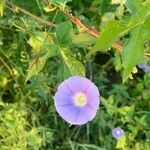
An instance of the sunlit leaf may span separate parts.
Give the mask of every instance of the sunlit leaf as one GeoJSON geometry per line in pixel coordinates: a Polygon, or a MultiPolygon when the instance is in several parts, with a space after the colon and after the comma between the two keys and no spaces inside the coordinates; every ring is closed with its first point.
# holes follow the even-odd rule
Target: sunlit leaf
{"type": "Polygon", "coordinates": [[[55,6],[51,8],[47,6],[48,7],[44,7],[44,11],[47,12],[51,12],[57,9],[57,7],[55,7],[55,6]]]}
{"type": "Polygon", "coordinates": [[[40,56],[38,56],[34,59],[32,61],[29,65],[29,67],[25,82],[29,80],[32,76],[37,75],[43,68],[48,58],[55,56],[57,53],[58,49],[57,45],[51,45],[50,47],[49,45],[45,51],[45,54],[43,54],[40,56]]]}
{"type": "Polygon", "coordinates": [[[42,49],[44,47],[49,44],[52,44],[53,42],[52,38],[51,37],[48,33],[44,32],[35,32],[33,33],[32,33],[28,41],[28,43],[33,49],[33,50],[36,54],[39,53],[42,49]]]}
{"type": "Polygon", "coordinates": [[[124,4],[126,1],[127,0],[111,0],[112,4],[124,4]]]}
{"type": "Polygon", "coordinates": [[[5,6],[6,0],[0,0],[0,16],[3,17],[5,6]]]}
{"type": "Polygon", "coordinates": [[[73,0],[50,0],[50,2],[56,4],[54,3],[58,4],[56,3],[61,4],[67,4],[65,3],[69,2],[73,0]]]}
{"type": "Polygon", "coordinates": [[[129,24],[123,22],[117,21],[113,21],[115,20],[111,21],[102,29],[102,30],[96,42],[96,43],[91,49],[88,55],[89,58],[90,56],[98,51],[106,52],[108,48],[110,48],[114,42],[116,42],[119,38],[121,36],[128,31],[129,31],[129,30],[133,25],[129,23],[129,24]]]}
{"type": "Polygon", "coordinates": [[[85,76],[85,68],[82,63],[74,58],[70,55],[68,50],[63,48],[61,48],[60,53],[60,54],[62,58],[62,62],[61,66],[58,71],[58,76],[59,74],[60,79],[62,79],[62,80],[67,78],[67,77],[76,75],[85,76]]]}
{"type": "Polygon", "coordinates": [[[127,144],[126,141],[126,136],[124,136],[122,137],[117,140],[117,144],[116,147],[118,149],[127,149],[125,148],[127,144]]]}
{"type": "Polygon", "coordinates": [[[134,112],[134,105],[132,106],[124,106],[119,109],[120,114],[125,115],[123,116],[130,117],[128,116],[132,117],[134,112]]]}
{"type": "Polygon", "coordinates": [[[76,35],[73,35],[72,37],[72,41],[73,45],[77,46],[75,47],[80,47],[89,46],[95,43],[95,37],[94,37],[87,33],[80,33],[76,35]]]}

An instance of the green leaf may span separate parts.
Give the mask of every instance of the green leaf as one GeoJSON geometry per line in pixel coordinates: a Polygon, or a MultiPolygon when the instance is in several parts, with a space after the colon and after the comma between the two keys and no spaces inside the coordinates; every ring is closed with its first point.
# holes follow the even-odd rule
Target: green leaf
{"type": "Polygon", "coordinates": [[[3,17],[5,6],[6,0],[0,0],[0,16],[3,17]]]}
{"type": "Polygon", "coordinates": [[[146,20],[142,21],[142,24],[141,24],[133,29],[131,32],[131,37],[126,45],[123,50],[122,57],[124,71],[123,72],[123,82],[124,82],[129,78],[130,74],[134,67],[136,65],[143,59],[144,55],[144,46],[145,42],[149,41],[150,39],[150,15],[148,16],[147,16],[146,20]]]}
{"type": "Polygon", "coordinates": [[[73,0],[50,0],[51,3],[58,4],[56,3],[61,4],[67,4],[65,3],[69,2],[73,0]]]}
{"type": "Polygon", "coordinates": [[[118,113],[118,109],[114,106],[114,100],[113,96],[110,96],[108,99],[108,100],[102,97],[101,96],[101,101],[104,106],[105,106],[107,113],[111,116],[117,113],[118,113]]]}
{"type": "Polygon", "coordinates": [[[51,8],[49,6],[45,6],[47,7],[44,7],[44,11],[47,12],[51,12],[57,9],[57,7],[55,6],[51,8]]]}
{"type": "Polygon", "coordinates": [[[131,11],[132,11],[132,13],[138,12],[137,11],[137,10],[142,2],[144,0],[126,0],[125,6],[131,11]]]}
{"type": "Polygon", "coordinates": [[[72,76],[76,75],[85,76],[85,68],[82,63],[74,58],[70,55],[68,50],[64,48],[61,48],[60,50],[60,54],[63,60],[63,62],[61,66],[58,71],[58,75],[61,81],[62,80],[63,80],[71,76],[72,76]]]}
{"type": "Polygon", "coordinates": [[[121,61],[121,57],[119,52],[117,51],[116,50],[115,55],[114,62],[115,68],[117,71],[121,70],[122,66],[121,61]]]}
{"type": "Polygon", "coordinates": [[[149,12],[150,8],[150,1],[148,0],[146,0],[144,3],[143,0],[127,0],[126,3],[127,8],[131,11],[131,15],[133,20],[140,20],[145,19],[145,18],[149,12]]]}
{"type": "Polygon", "coordinates": [[[28,44],[32,47],[35,54],[37,54],[42,51],[43,46],[46,46],[53,43],[53,41],[51,37],[48,33],[44,32],[33,32],[35,33],[31,33],[31,35],[28,41],[28,44]]]}
{"type": "Polygon", "coordinates": [[[126,140],[126,136],[124,136],[120,138],[117,140],[117,143],[116,148],[119,149],[126,149],[126,144],[127,146],[126,140]]]}
{"type": "Polygon", "coordinates": [[[123,106],[120,108],[119,109],[119,113],[124,116],[127,117],[132,117],[134,113],[134,108],[135,110],[134,105],[131,106],[123,106]]]}
{"type": "Polygon", "coordinates": [[[114,21],[111,21],[103,28],[101,33],[97,40],[95,45],[93,46],[88,55],[88,58],[93,54],[97,52],[98,51],[103,51],[103,52],[107,51],[108,48],[111,47],[114,42],[118,40],[120,36],[121,36],[129,30],[132,26],[133,25],[129,23],[129,24],[118,21],[112,20],[114,21]]]}
{"type": "Polygon", "coordinates": [[[95,43],[95,37],[94,37],[87,33],[80,33],[76,35],[73,35],[72,37],[72,41],[73,45],[77,47],[81,47],[90,46],[95,43]]]}
{"type": "Polygon", "coordinates": [[[124,4],[126,0],[111,0],[111,3],[114,4],[124,4]]]}
{"type": "Polygon", "coordinates": [[[44,32],[33,32],[35,33],[31,33],[31,35],[28,41],[28,43],[33,49],[33,50],[35,57],[29,64],[29,67],[27,75],[25,82],[31,78],[33,76],[39,73],[43,68],[48,58],[52,57],[56,55],[57,55],[58,49],[57,45],[53,44],[53,41],[51,37],[48,33],[44,32]]]}
{"type": "Polygon", "coordinates": [[[33,59],[29,65],[29,69],[27,74],[25,82],[27,81],[33,76],[37,74],[42,70],[45,65],[46,62],[48,58],[55,56],[57,53],[58,49],[57,45],[53,44],[54,45],[48,46],[45,50],[45,54],[42,54],[42,53],[38,55],[35,59],[33,59]]]}
{"type": "Polygon", "coordinates": [[[71,43],[72,39],[71,37],[73,32],[72,28],[72,24],[68,21],[64,22],[63,22],[57,25],[59,26],[56,27],[56,31],[57,39],[59,43],[64,45],[65,44],[71,43]]]}

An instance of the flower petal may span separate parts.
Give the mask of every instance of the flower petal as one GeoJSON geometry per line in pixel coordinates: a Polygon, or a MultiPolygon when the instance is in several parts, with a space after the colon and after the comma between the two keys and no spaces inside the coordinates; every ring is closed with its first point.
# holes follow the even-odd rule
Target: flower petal
{"type": "Polygon", "coordinates": [[[87,116],[85,111],[82,109],[80,109],[80,111],[76,119],[75,124],[80,125],[87,123],[89,120],[87,116]]]}
{"type": "Polygon", "coordinates": [[[88,96],[87,99],[88,97],[88,102],[87,106],[92,108],[96,110],[99,108],[100,102],[99,97],[95,98],[97,97],[90,99],[88,96]]]}
{"type": "Polygon", "coordinates": [[[67,105],[69,105],[73,104],[72,98],[69,96],[65,94],[60,92],[56,92],[55,97],[54,95],[55,102],[54,100],[55,106],[67,105]]]}
{"type": "Polygon", "coordinates": [[[92,107],[88,106],[87,105],[84,109],[86,113],[88,120],[89,121],[90,121],[96,116],[97,110],[98,109],[93,109],[92,107]]]}
{"type": "Polygon", "coordinates": [[[58,106],[56,107],[57,111],[61,117],[69,123],[71,124],[75,124],[75,122],[79,112],[79,109],[75,107],[72,105],[68,106],[58,106]]]}
{"type": "Polygon", "coordinates": [[[62,82],[58,87],[57,91],[65,94],[71,96],[74,94],[73,92],[68,85],[67,80],[66,80],[62,82]]]}
{"type": "Polygon", "coordinates": [[[59,115],[63,117],[61,118],[65,118],[63,116],[70,112],[71,112],[71,111],[74,107],[74,105],[65,105],[63,106],[59,105],[61,106],[56,106],[56,109],[59,115]]]}
{"type": "Polygon", "coordinates": [[[100,95],[97,87],[92,83],[86,91],[84,92],[89,99],[91,99],[99,97],[100,95]]]}
{"type": "Polygon", "coordinates": [[[90,86],[91,82],[89,79],[83,77],[77,76],[73,76],[75,77],[71,77],[67,80],[70,87],[74,93],[81,92],[83,92],[90,86]]]}

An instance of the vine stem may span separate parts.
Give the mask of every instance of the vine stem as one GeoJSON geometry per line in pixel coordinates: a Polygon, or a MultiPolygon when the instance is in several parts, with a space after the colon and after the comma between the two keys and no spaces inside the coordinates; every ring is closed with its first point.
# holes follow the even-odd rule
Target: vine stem
{"type": "MultiPolygon", "coordinates": [[[[25,14],[38,21],[48,26],[56,27],[57,25],[51,22],[45,20],[32,14],[26,10],[20,7],[9,1],[7,1],[8,5],[15,11],[19,11],[25,14]]],[[[99,37],[100,33],[99,31],[98,33],[98,31],[87,26],[82,23],[78,18],[74,16],[69,14],[67,10],[60,10],[62,11],[69,16],[70,19],[72,23],[76,24],[75,25],[80,27],[90,34],[95,37],[99,37]]],[[[117,49],[120,53],[121,51],[122,53],[123,47],[122,45],[118,43],[114,43],[112,46],[112,47],[117,49]]],[[[150,53],[145,53],[144,56],[144,58],[150,58],[150,53]]],[[[50,4],[49,1],[46,0],[42,0],[50,7],[52,6],[50,4]]]]}
{"type": "MultiPolygon", "coordinates": [[[[70,19],[75,25],[80,27],[86,31],[90,34],[95,37],[99,37],[100,33],[99,31],[98,33],[98,31],[87,26],[82,23],[79,19],[72,15],[68,16],[70,17],[70,19]]],[[[123,48],[123,46],[122,45],[118,43],[115,43],[111,46],[114,48],[115,48],[120,52],[122,52],[123,48]]],[[[150,58],[150,53],[145,53],[144,56],[146,58],[150,58]]]]}
{"type": "Polygon", "coordinates": [[[48,26],[55,27],[56,27],[56,24],[53,23],[45,20],[32,14],[26,10],[20,7],[9,1],[7,1],[7,3],[13,10],[14,11],[19,11],[25,14],[38,21],[39,22],[40,22],[48,26]]]}

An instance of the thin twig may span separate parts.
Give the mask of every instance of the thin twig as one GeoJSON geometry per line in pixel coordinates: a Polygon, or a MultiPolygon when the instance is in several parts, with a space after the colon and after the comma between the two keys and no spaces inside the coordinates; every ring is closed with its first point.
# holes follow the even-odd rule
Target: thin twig
{"type": "Polygon", "coordinates": [[[14,75],[12,71],[8,65],[7,66],[7,62],[6,64],[5,62],[0,56],[0,60],[8,70],[13,77],[14,75]]]}
{"type": "Polygon", "coordinates": [[[39,22],[40,22],[48,26],[55,27],[56,27],[56,24],[53,23],[45,20],[32,14],[24,9],[16,5],[11,2],[7,1],[7,3],[12,9],[13,7],[13,10],[22,12],[23,13],[31,17],[39,22]]]}
{"type": "MultiPolygon", "coordinates": [[[[11,68],[7,64],[8,68],[10,68],[10,70],[9,70],[11,74],[11,71],[10,70],[11,70],[11,68],[15,67],[16,68],[19,70],[20,73],[24,77],[26,76],[23,74],[22,70],[20,68],[17,67],[17,65],[1,49],[0,52],[9,61],[9,64],[10,64],[11,68]]],[[[13,74],[13,71],[11,75],[15,75],[13,74]]],[[[6,66],[6,65],[5,65],[6,66]]]]}
{"type": "Polygon", "coordinates": [[[90,28],[90,27],[85,26],[79,19],[72,15],[69,15],[70,19],[75,25],[79,26],[86,31],[92,35],[96,37],[100,36],[99,35],[99,32],[95,30],[90,28]]]}
{"type": "MultiPolygon", "coordinates": [[[[18,83],[18,81],[17,81],[13,72],[11,69],[3,59],[3,58],[0,57],[0,60],[8,70],[10,73],[10,74],[13,78],[16,83],[18,83]]],[[[18,85],[18,87],[17,87],[20,93],[22,90],[18,85]]],[[[2,51],[1,50],[1,52],[2,52],[2,51]]]]}
{"type": "Polygon", "coordinates": [[[92,68],[90,60],[88,60],[89,73],[90,75],[89,74],[89,78],[92,82],[92,68]]]}
{"type": "Polygon", "coordinates": [[[135,114],[142,114],[144,113],[147,114],[145,113],[150,114],[150,112],[148,111],[138,111],[140,112],[135,112],[135,114]]]}

